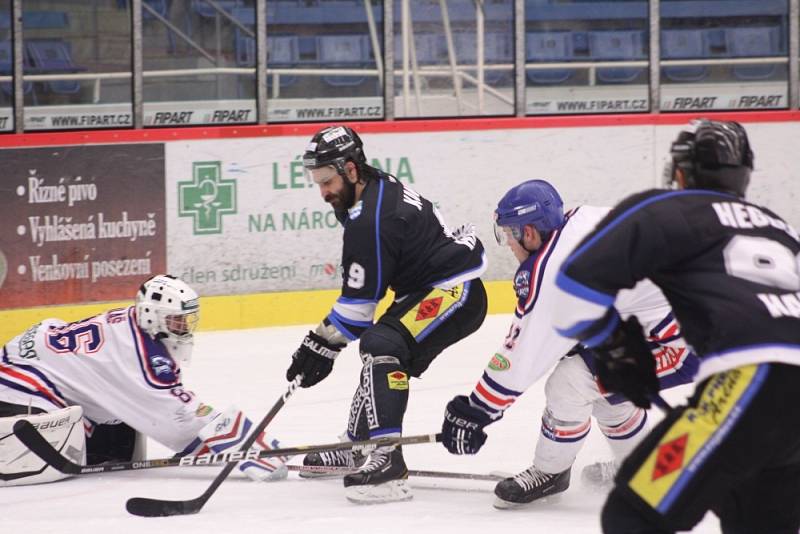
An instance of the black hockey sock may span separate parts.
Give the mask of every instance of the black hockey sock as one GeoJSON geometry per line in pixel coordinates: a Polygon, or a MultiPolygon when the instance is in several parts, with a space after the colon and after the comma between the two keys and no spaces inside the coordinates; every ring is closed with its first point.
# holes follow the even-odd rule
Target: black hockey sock
{"type": "Polygon", "coordinates": [[[362,370],[360,385],[354,396],[351,406],[348,433],[358,439],[396,433],[401,434],[403,417],[407,406],[409,387],[409,376],[395,356],[367,356],[362,370]]]}

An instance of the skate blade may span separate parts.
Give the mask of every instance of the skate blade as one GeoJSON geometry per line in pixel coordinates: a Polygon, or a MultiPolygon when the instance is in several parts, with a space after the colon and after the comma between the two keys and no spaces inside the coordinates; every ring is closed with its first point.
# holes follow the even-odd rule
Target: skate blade
{"type": "Polygon", "coordinates": [[[376,504],[406,501],[412,499],[413,495],[409,486],[406,480],[393,480],[385,483],[373,485],[350,486],[345,488],[345,497],[351,502],[358,504],[376,504]]]}
{"type": "Polygon", "coordinates": [[[502,510],[510,510],[534,506],[540,504],[558,504],[562,499],[562,493],[552,495],[540,498],[527,503],[521,503],[503,500],[497,496],[493,504],[494,508],[502,510]]]}
{"type": "Polygon", "coordinates": [[[325,470],[320,470],[316,471],[312,470],[299,470],[298,475],[300,478],[309,479],[328,479],[341,478],[348,474],[355,473],[357,470],[345,469],[335,471],[325,470]]]}

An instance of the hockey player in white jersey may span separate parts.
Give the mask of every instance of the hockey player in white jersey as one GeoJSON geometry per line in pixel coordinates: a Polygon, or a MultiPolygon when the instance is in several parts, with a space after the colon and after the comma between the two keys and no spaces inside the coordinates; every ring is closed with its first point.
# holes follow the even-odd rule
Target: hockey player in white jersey
{"type": "MultiPolygon", "coordinates": [[[[193,336],[199,317],[198,294],[182,281],[169,275],[158,275],[146,281],[139,289],[134,306],[112,310],[71,324],[58,319],[45,319],[4,345],[0,365],[0,485],[24,485],[54,481],[66,476],[45,464],[14,437],[11,429],[18,418],[26,418],[58,449],[77,463],[83,464],[144,459],[144,435],[181,454],[201,454],[209,451],[218,452],[239,445],[249,433],[251,422],[241,411],[233,407],[220,411],[203,402],[182,384],[180,365],[191,357],[193,336]]],[[[288,471],[280,458],[241,462],[239,469],[255,480],[274,480],[285,478],[288,471]]],[[[262,434],[256,441],[257,446],[265,449],[278,447],[262,434]]]]}
{"type": "MultiPolygon", "coordinates": [[[[588,465],[582,473],[585,482],[610,483],[616,466],[648,432],[647,412],[622,396],[606,394],[596,376],[603,371],[592,354],[559,335],[552,326],[552,313],[562,305],[554,282],[559,266],[574,247],[608,212],[609,208],[582,206],[564,214],[562,200],[553,186],[544,180],[530,180],[512,188],[500,201],[495,212],[495,232],[498,243],[508,245],[521,264],[513,280],[518,302],[508,335],[469,396],[456,396],[447,406],[443,423],[444,445],[453,454],[476,454],[485,441],[484,427],[498,420],[522,393],[552,370],[545,385],[546,405],[542,418],[541,435],[536,446],[533,465],[515,476],[499,482],[495,489],[497,508],[510,508],[564,491],[569,487],[571,468],[590,430],[592,415],[611,448],[615,460],[588,465]]],[[[624,316],[635,314],[644,327],[656,362],[661,389],[691,381],[697,367],[697,359],[684,342],[665,298],[656,286],[646,280],[619,296],[619,309],[624,316]]]]}

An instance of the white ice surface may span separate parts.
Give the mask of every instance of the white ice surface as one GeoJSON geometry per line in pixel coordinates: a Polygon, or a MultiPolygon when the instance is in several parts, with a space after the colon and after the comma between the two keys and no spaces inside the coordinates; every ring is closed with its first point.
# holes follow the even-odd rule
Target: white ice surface
{"type": "MultiPolygon", "coordinates": [[[[557,503],[541,503],[522,509],[503,511],[492,508],[494,482],[410,478],[415,497],[409,502],[367,506],[351,504],[344,497],[340,480],[303,480],[291,472],[287,481],[262,484],[253,483],[236,472],[227,479],[198,515],[162,518],[140,518],[127,514],[124,503],[132,496],[189,500],[202,494],[221,467],[177,467],[84,476],[40,486],[0,488],[0,523],[3,533],[113,534],[292,533],[351,533],[462,534],[491,532],[565,534],[599,532],[599,512],[605,497],[580,484],[580,468],[610,454],[597,428],[591,432],[573,470],[572,485],[557,503]]],[[[243,409],[256,424],[286,389],[285,368],[308,327],[276,328],[198,333],[193,363],[185,371],[184,384],[206,402],[222,408],[232,403],[243,409]]],[[[456,394],[468,394],[508,329],[509,316],[489,316],[479,332],[441,354],[421,380],[412,380],[410,400],[404,423],[404,435],[438,433],[445,403],[456,394]]],[[[522,396],[501,421],[488,428],[489,440],[477,456],[453,457],[439,444],[414,445],[403,448],[409,468],[486,473],[497,470],[516,473],[531,464],[544,401],[543,383],[539,383],[522,396]]],[[[351,345],[340,356],[330,377],[313,388],[298,390],[268,428],[285,446],[334,442],[346,426],[349,402],[357,384],[360,366],[355,345],[351,345]]],[[[693,533],[720,532],[716,518],[710,513],[693,533]]],[[[172,452],[151,441],[147,449],[150,458],[170,456],[172,452]]],[[[691,390],[668,391],[667,399],[676,404],[691,390]]],[[[653,421],[661,417],[653,410],[653,421]]]]}

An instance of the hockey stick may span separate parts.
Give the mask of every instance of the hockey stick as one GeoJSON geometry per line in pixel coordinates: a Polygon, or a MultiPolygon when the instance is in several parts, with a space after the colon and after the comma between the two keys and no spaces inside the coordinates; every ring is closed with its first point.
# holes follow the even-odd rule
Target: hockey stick
{"type": "MultiPolygon", "coordinates": [[[[369,450],[380,446],[407,445],[440,441],[440,435],[433,434],[398,438],[375,438],[371,440],[352,442],[340,442],[318,445],[309,445],[267,450],[252,449],[219,453],[210,453],[194,456],[175,457],[128,462],[118,462],[89,466],[84,466],[73,462],[59,453],[27,420],[18,420],[14,426],[14,433],[19,440],[46,463],[62,473],[73,475],[81,475],[169,467],[206,466],[224,463],[236,463],[242,461],[279,456],[286,456],[338,450],[369,450]]],[[[322,470],[329,469],[322,466],[322,470]]]]}
{"type": "MultiPolygon", "coordinates": [[[[126,503],[126,509],[130,514],[146,517],[151,517],[192,514],[199,512],[205,504],[234,468],[237,463],[231,462],[226,464],[222,470],[215,478],[209,486],[200,496],[192,499],[181,501],[162,500],[136,497],[129,499],[126,503]]],[[[263,431],[289,399],[298,387],[304,376],[298,375],[289,384],[288,388],[241,446],[240,451],[246,452],[253,444],[263,431]]]]}
{"type": "MultiPolygon", "coordinates": [[[[422,470],[408,469],[408,476],[414,477],[457,479],[491,481],[500,481],[507,477],[499,474],[491,473],[485,474],[427,470],[422,470]]],[[[357,469],[344,467],[328,466],[287,465],[288,470],[303,473],[311,473],[322,476],[343,476],[357,472],[357,469]]]]}
{"type": "MultiPolygon", "coordinates": [[[[194,499],[183,501],[175,501],[135,497],[128,500],[125,506],[129,513],[144,517],[156,517],[193,514],[199,511],[236,464],[235,462],[230,462],[217,477],[202,495],[194,499]]],[[[383,446],[404,445],[437,442],[442,440],[441,434],[424,435],[396,438],[383,437],[359,442],[347,442],[318,446],[302,446],[268,451],[270,456],[317,452],[322,452],[326,450],[352,450],[356,449],[369,450],[383,446]]],[[[245,452],[255,439],[248,439],[240,452],[245,452]]],[[[259,434],[263,428],[258,430],[259,434]]]]}

